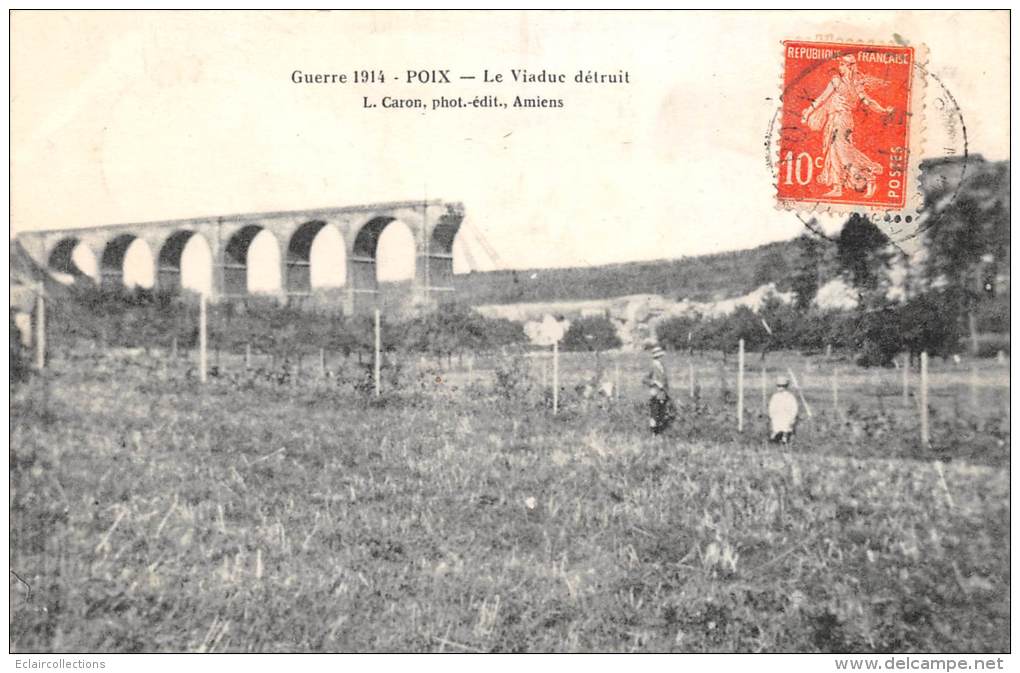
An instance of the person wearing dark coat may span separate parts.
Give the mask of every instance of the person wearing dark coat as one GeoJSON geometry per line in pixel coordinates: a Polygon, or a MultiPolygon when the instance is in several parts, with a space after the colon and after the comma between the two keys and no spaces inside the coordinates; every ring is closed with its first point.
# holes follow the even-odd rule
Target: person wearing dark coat
{"type": "Polygon", "coordinates": [[[649,397],[649,425],[653,434],[658,435],[664,432],[672,422],[674,417],[674,411],[669,392],[669,385],[668,374],[663,361],[665,351],[657,345],[651,351],[652,361],[651,368],[643,380],[648,389],[649,397]]]}

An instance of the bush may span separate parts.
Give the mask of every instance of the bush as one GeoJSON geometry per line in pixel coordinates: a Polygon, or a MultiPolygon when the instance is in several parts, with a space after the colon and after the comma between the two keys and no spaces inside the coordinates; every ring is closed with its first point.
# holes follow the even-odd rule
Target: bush
{"type": "Polygon", "coordinates": [[[572,322],[563,338],[561,346],[564,351],[583,351],[594,350],[599,351],[619,348],[622,344],[615,327],[611,320],[603,316],[592,316],[578,319],[572,322]]]}
{"type": "Polygon", "coordinates": [[[669,318],[659,323],[656,330],[656,336],[659,343],[670,350],[685,350],[694,347],[694,332],[698,330],[702,320],[699,315],[686,316],[669,318]]]}
{"type": "Polygon", "coordinates": [[[900,328],[897,312],[891,308],[887,308],[880,310],[863,314],[854,333],[854,341],[857,346],[857,364],[867,367],[874,366],[891,366],[893,360],[898,353],[902,352],[904,343],[900,328]]]}
{"type": "Polygon", "coordinates": [[[964,312],[964,299],[960,293],[952,290],[932,291],[914,297],[898,309],[898,320],[901,334],[902,344],[913,356],[925,351],[934,356],[945,357],[959,352],[961,339],[964,333],[960,318],[964,312]]]}
{"type": "Polygon", "coordinates": [[[982,332],[1007,333],[1010,331],[1010,317],[1009,292],[982,301],[976,306],[975,314],[978,330],[982,332]]]}
{"type": "MultiPolygon", "coordinates": [[[[52,303],[50,326],[54,346],[68,346],[79,340],[98,342],[105,346],[169,348],[175,338],[180,348],[194,348],[198,341],[199,310],[197,297],[189,292],[179,295],[156,292],[144,289],[106,289],[89,286],[72,289],[69,300],[52,303]]],[[[345,354],[371,353],[374,348],[374,319],[370,316],[345,317],[337,312],[292,304],[282,306],[275,297],[255,297],[209,304],[207,333],[209,349],[240,353],[250,344],[254,352],[272,354],[280,358],[316,355],[321,348],[345,354]]],[[[434,312],[403,319],[383,320],[381,327],[381,346],[384,351],[408,350],[446,356],[467,351],[484,350],[526,342],[523,325],[504,319],[488,318],[466,307],[449,304],[434,312]]]]}
{"type": "Polygon", "coordinates": [[[1001,350],[1007,357],[1010,353],[1010,335],[1008,334],[980,334],[978,337],[978,357],[996,357],[1001,350]]]}

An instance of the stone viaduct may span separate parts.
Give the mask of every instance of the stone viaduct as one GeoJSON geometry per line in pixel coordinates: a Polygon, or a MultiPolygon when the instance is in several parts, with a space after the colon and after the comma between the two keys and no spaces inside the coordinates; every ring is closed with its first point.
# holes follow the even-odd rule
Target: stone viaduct
{"type": "Polygon", "coordinates": [[[263,229],[274,235],[280,254],[282,294],[289,297],[311,294],[310,253],[314,238],[325,226],[335,225],[344,242],[346,258],[345,313],[349,315],[372,310],[377,304],[376,256],[380,234],[389,223],[399,220],[409,227],[415,242],[415,272],[412,283],[413,303],[418,306],[436,306],[453,293],[452,245],[464,217],[463,204],[438,201],[408,201],[323,209],[224,216],[21,233],[16,238],[42,267],[70,274],[80,274],[71,257],[79,243],[90,249],[98,264],[99,282],[106,287],[123,284],[123,261],[128,248],[137,238],[146,242],[153,257],[155,289],[177,291],[181,288],[181,259],[185,245],[194,235],[204,238],[211,252],[213,269],[210,301],[247,296],[247,260],[250,243],[263,229]]]}

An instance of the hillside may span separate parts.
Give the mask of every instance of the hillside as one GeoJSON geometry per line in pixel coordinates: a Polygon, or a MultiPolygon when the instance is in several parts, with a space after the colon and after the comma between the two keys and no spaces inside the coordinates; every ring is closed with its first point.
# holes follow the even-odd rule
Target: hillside
{"type": "Polygon", "coordinates": [[[577,268],[510,270],[468,273],[455,275],[458,300],[466,305],[475,305],[601,299],[639,294],[654,294],[696,301],[707,301],[742,295],[764,284],[774,282],[781,286],[784,280],[782,266],[774,264],[776,259],[793,256],[793,241],[784,241],[746,250],[672,260],[662,260],[577,268]]]}
{"type": "MultiPolygon", "coordinates": [[[[508,304],[608,299],[630,295],[651,294],[677,299],[704,302],[742,296],[764,285],[774,283],[780,291],[789,289],[790,264],[795,259],[793,239],[764,245],[751,249],[671,260],[663,260],[577,268],[510,270],[457,274],[455,280],[459,301],[468,305],[508,304]]],[[[962,159],[957,157],[922,161],[922,184],[928,206],[938,212],[955,200],[972,202],[986,209],[996,202],[1009,209],[1009,161],[989,162],[977,153],[967,157],[965,172],[962,159]]],[[[1008,288],[1008,242],[1004,267],[998,270],[1008,288]]]]}

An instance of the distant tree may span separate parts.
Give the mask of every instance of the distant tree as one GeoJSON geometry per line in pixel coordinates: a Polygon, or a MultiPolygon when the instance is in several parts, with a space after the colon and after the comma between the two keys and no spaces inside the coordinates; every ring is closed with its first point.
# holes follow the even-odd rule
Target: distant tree
{"type": "Polygon", "coordinates": [[[795,304],[786,303],[774,297],[767,300],[758,313],[758,325],[761,329],[761,336],[755,340],[761,350],[795,349],[803,347],[801,343],[802,332],[806,319],[806,312],[799,309],[795,304]],[[764,328],[763,320],[770,327],[771,335],[764,328]]]}
{"type": "Polygon", "coordinates": [[[524,324],[503,318],[487,318],[485,321],[485,328],[489,347],[497,347],[521,344],[529,341],[524,331],[524,324]]]}
{"type": "Polygon", "coordinates": [[[572,321],[561,343],[562,350],[577,351],[602,351],[620,347],[622,343],[615,326],[609,318],[602,316],[592,316],[572,321]]]}
{"type": "Polygon", "coordinates": [[[807,310],[812,304],[820,286],[820,278],[824,241],[812,233],[804,233],[795,240],[795,246],[796,254],[794,259],[790,282],[791,289],[796,293],[795,304],[801,310],[807,310]]]}
{"type": "Polygon", "coordinates": [[[976,317],[978,331],[1008,334],[1010,330],[1010,293],[1005,293],[998,293],[991,297],[986,299],[978,304],[976,317]]]}
{"type": "Polygon", "coordinates": [[[883,367],[891,365],[894,357],[904,349],[904,342],[899,316],[893,307],[888,306],[873,311],[860,314],[853,335],[853,341],[857,355],[857,363],[862,366],[879,366],[883,367]]]}
{"type": "Polygon", "coordinates": [[[434,312],[417,316],[399,326],[401,346],[413,351],[448,356],[470,352],[475,352],[526,341],[523,325],[504,319],[490,319],[467,307],[456,305],[450,305],[434,312]]]}
{"type": "Polygon", "coordinates": [[[785,288],[791,284],[791,273],[789,261],[781,248],[777,246],[769,246],[764,251],[756,265],[753,277],[755,287],[774,283],[779,287],[785,288]]]}
{"type": "Polygon", "coordinates": [[[701,347],[694,342],[694,333],[698,330],[702,320],[699,315],[685,315],[672,317],[662,321],[656,326],[656,338],[659,343],[670,350],[681,351],[701,347]]]}
{"type": "Polygon", "coordinates": [[[1004,191],[1006,200],[965,192],[936,215],[938,221],[924,233],[927,250],[925,275],[930,285],[943,283],[957,291],[962,301],[957,310],[967,319],[973,348],[977,348],[977,313],[984,298],[994,296],[996,289],[995,285],[998,266],[1009,261],[1010,210],[1008,203],[1008,185],[998,191],[1004,191]]]}
{"type": "Polygon", "coordinates": [[[890,242],[887,236],[870,220],[855,213],[846,222],[837,241],[837,250],[840,267],[860,294],[863,304],[885,303],[884,293],[880,291],[892,257],[888,249],[890,242]]]}
{"type": "Polygon", "coordinates": [[[963,293],[954,288],[926,292],[910,299],[898,310],[899,330],[902,336],[903,343],[913,359],[923,352],[935,356],[947,357],[959,351],[960,341],[964,334],[962,319],[962,308],[967,300],[963,293]]]}
{"type": "Polygon", "coordinates": [[[768,342],[769,336],[763,324],[759,315],[746,306],[739,306],[735,311],[723,319],[725,327],[722,331],[723,339],[719,349],[726,351],[732,351],[737,349],[739,341],[743,338],[745,350],[758,350],[768,342]]]}

